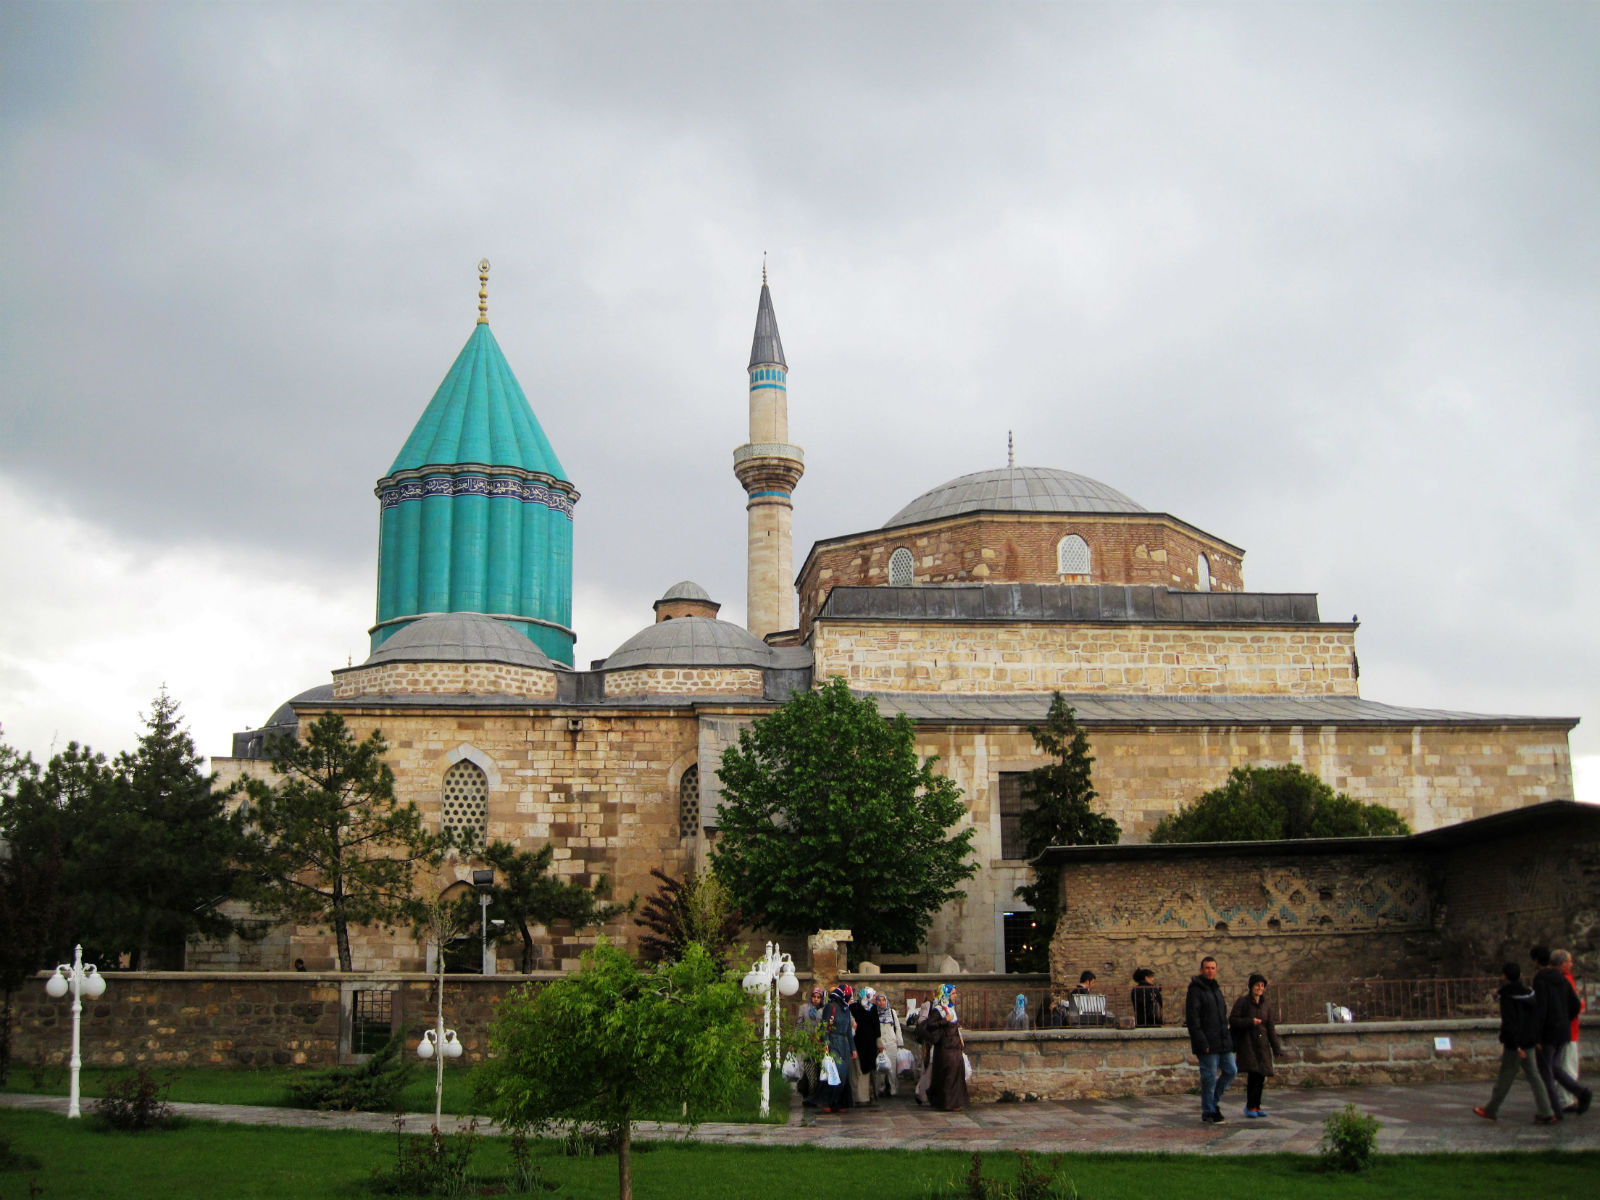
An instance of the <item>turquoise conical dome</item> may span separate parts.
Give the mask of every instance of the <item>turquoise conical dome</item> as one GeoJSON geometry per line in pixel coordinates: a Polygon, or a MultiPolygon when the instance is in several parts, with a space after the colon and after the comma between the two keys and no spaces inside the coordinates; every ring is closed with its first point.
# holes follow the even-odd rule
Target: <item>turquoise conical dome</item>
{"type": "Polygon", "coordinates": [[[499,619],[521,632],[554,661],[571,665],[572,509],[578,498],[485,319],[479,321],[377,489],[381,510],[377,622],[371,630],[372,650],[420,617],[444,613],[477,613],[499,619]]]}

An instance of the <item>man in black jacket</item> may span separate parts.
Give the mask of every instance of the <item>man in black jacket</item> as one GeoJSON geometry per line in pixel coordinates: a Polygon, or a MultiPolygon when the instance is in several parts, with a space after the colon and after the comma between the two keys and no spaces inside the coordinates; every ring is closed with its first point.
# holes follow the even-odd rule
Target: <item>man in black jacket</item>
{"type": "Polygon", "coordinates": [[[1508,1095],[1518,1071],[1523,1073],[1532,1089],[1536,1111],[1535,1123],[1552,1125],[1556,1119],[1545,1085],[1537,1072],[1534,1048],[1539,1040],[1534,991],[1522,982],[1520,968],[1514,961],[1503,964],[1503,982],[1498,993],[1501,1023],[1499,1040],[1503,1047],[1500,1069],[1489,1103],[1473,1109],[1476,1115],[1491,1120],[1497,1119],[1497,1112],[1508,1095]]]}
{"type": "MultiPolygon", "coordinates": [[[[1580,1011],[1577,995],[1561,970],[1550,964],[1550,952],[1545,946],[1535,946],[1530,953],[1539,968],[1532,981],[1538,1030],[1537,1056],[1540,1073],[1551,1098],[1558,1097],[1557,1082],[1577,1098],[1576,1113],[1583,1114],[1591,1107],[1592,1092],[1569,1074],[1560,1062],[1561,1050],[1571,1038],[1571,1024],[1580,1011]]],[[[1557,1110],[1555,1120],[1561,1120],[1561,1113],[1557,1110]]]]}
{"type": "Polygon", "coordinates": [[[1202,1122],[1221,1123],[1224,1119],[1220,1107],[1221,1097],[1236,1076],[1237,1071],[1228,1019],[1229,1009],[1217,981],[1217,961],[1208,955],[1200,962],[1200,973],[1192,978],[1187,991],[1185,1009],[1185,1022],[1199,1066],[1202,1122]]]}

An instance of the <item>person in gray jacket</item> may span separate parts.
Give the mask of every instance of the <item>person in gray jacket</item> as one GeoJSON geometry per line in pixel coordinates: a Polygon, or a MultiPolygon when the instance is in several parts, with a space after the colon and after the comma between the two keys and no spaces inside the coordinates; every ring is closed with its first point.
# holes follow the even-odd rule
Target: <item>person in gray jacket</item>
{"type": "Polygon", "coordinates": [[[1521,968],[1514,962],[1507,962],[1502,967],[1503,982],[1498,992],[1500,1019],[1499,1040],[1503,1048],[1499,1073],[1488,1104],[1473,1108],[1474,1115],[1496,1121],[1498,1111],[1509,1093],[1519,1071],[1525,1076],[1532,1090],[1536,1112],[1535,1123],[1554,1124],[1555,1118],[1546,1087],[1538,1072],[1534,1050],[1539,1039],[1535,992],[1521,981],[1521,968]]]}
{"type": "Polygon", "coordinates": [[[1186,995],[1185,1022],[1199,1066],[1202,1122],[1222,1123],[1224,1118],[1220,1108],[1221,1098],[1237,1074],[1233,1043],[1229,1028],[1229,1007],[1217,982],[1218,967],[1215,958],[1208,955],[1201,960],[1199,973],[1192,978],[1186,995]]]}

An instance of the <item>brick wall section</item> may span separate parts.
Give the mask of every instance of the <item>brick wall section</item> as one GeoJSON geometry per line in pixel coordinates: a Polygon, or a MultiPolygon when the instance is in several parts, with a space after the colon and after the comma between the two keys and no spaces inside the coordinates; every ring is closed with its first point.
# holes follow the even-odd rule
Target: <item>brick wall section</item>
{"type": "Polygon", "coordinates": [[[1358,695],[1353,629],[1257,626],[1235,629],[1214,626],[1047,624],[961,624],[953,622],[869,622],[828,619],[814,626],[812,643],[816,678],[843,675],[854,689],[962,693],[1092,693],[1184,695],[1358,695]]]}
{"type": "Polygon", "coordinates": [[[555,671],[490,662],[395,662],[366,667],[345,668],[334,672],[334,697],[343,699],[377,695],[513,695],[538,700],[554,700],[557,685],[555,671]]]}
{"type": "Polygon", "coordinates": [[[843,585],[887,585],[889,557],[901,546],[912,552],[917,583],[984,582],[1139,584],[1195,589],[1198,556],[1204,552],[1210,565],[1213,591],[1243,591],[1241,551],[1164,515],[1067,517],[1050,514],[1008,514],[1001,516],[963,516],[895,530],[878,530],[816,546],[802,567],[797,584],[801,603],[800,629],[806,631],[832,588],[843,585]],[[1082,536],[1090,548],[1090,575],[1059,574],[1058,543],[1069,534],[1082,536]]]}
{"type": "Polygon", "coordinates": [[[659,667],[621,670],[607,673],[605,680],[605,693],[608,699],[623,699],[654,695],[710,695],[762,697],[764,687],[762,668],[659,667]]]}

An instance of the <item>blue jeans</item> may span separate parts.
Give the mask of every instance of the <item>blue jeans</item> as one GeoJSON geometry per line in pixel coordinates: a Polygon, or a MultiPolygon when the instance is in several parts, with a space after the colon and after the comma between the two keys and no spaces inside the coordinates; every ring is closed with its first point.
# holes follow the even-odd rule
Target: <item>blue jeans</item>
{"type": "Polygon", "coordinates": [[[1219,1113],[1222,1096],[1237,1075],[1235,1056],[1232,1052],[1202,1054],[1198,1055],[1202,1114],[1219,1113]]]}

